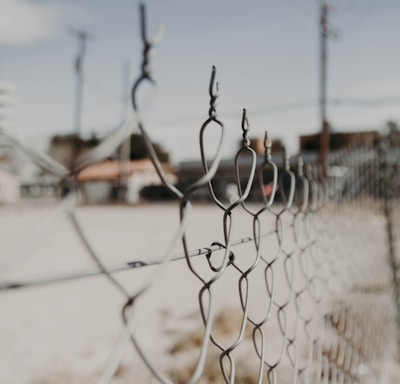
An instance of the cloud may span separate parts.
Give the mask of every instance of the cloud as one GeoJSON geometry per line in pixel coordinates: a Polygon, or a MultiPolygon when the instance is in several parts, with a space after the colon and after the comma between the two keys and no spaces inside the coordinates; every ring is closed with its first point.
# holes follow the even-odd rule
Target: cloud
{"type": "Polygon", "coordinates": [[[58,21],[60,13],[55,7],[46,2],[30,2],[26,0],[1,0],[0,13],[0,44],[4,45],[25,44],[32,43],[48,39],[58,34],[58,21]]]}

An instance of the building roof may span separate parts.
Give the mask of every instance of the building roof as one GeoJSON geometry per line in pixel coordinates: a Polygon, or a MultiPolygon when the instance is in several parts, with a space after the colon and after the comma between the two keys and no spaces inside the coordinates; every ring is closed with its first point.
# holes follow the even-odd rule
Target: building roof
{"type": "MultiPolygon", "coordinates": [[[[154,173],[155,171],[154,167],[150,160],[151,159],[141,159],[139,160],[132,160],[124,162],[108,160],[89,166],[81,171],[77,176],[78,180],[83,181],[106,180],[116,180],[126,174],[130,176],[136,173],[154,173]]],[[[169,164],[165,163],[161,163],[163,170],[168,174],[174,174],[173,170],[169,164]]]]}

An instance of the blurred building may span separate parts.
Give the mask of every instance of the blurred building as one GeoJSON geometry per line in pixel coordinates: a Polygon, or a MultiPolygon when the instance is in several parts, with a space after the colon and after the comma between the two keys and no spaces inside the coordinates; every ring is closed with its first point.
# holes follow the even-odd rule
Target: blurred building
{"type": "MultiPolygon", "coordinates": [[[[349,146],[356,147],[370,147],[374,145],[378,140],[380,136],[379,131],[358,131],[354,132],[334,132],[330,133],[329,137],[329,146],[331,151],[342,149],[349,146]]],[[[315,134],[307,135],[301,135],[299,139],[300,153],[308,152],[315,152],[319,150],[320,142],[320,133],[315,134]]]]}
{"type": "MultiPolygon", "coordinates": [[[[89,166],[80,172],[77,177],[80,183],[83,202],[89,204],[103,203],[121,199],[121,191],[123,191],[123,200],[129,203],[135,203],[139,201],[141,197],[141,191],[145,188],[151,186],[160,186],[161,182],[159,176],[149,158],[137,160],[132,160],[124,162],[108,160],[89,166]]],[[[164,172],[171,183],[176,183],[176,178],[174,171],[168,163],[161,163],[164,172]]]]}
{"type": "Polygon", "coordinates": [[[71,169],[72,165],[78,158],[86,153],[99,144],[100,140],[98,138],[94,137],[87,139],[85,139],[75,134],[70,134],[68,135],[56,135],[51,138],[48,153],[55,159],[60,163],[64,165],[66,168],[71,169]]]}
{"type": "MultiPolygon", "coordinates": [[[[212,180],[212,185],[214,193],[219,200],[225,202],[233,202],[238,196],[237,175],[240,179],[241,190],[244,191],[249,180],[252,163],[252,156],[245,155],[240,158],[236,169],[234,158],[222,159],[215,175],[212,180]]],[[[256,166],[258,170],[263,166],[262,179],[260,174],[256,174],[253,183],[253,187],[250,192],[248,200],[253,200],[258,201],[262,198],[262,194],[268,195],[273,177],[273,168],[269,165],[265,165],[265,160],[264,153],[258,153],[256,159],[256,166]]],[[[180,163],[177,173],[178,175],[178,181],[177,185],[179,190],[185,191],[205,174],[201,161],[185,161],[180,163]]],[[[280,171],[282,175],[286,173],[283,171],[284,163],[283,151],[275,151],[272,155],[272,161],[280,171]]],[[[210,195],[207,187],[203,187],[195,192],[191,197],[195,200],[210,200],[210,195]]],[[[291,169],[295,171],[297,168],[297,158],[293,156],[290,160],[291,164],[291,169]]],[[[283,178],[281,188],[283,192],[289,187],[287,178],[283,178]]],[[[281,196],[277,193],[276,201],[279,201],[281,196]]]]}
{"type": "Polygon", "coordinates": [[[12,83],[0,81],[0,204],[16,202],[20,199],[19,180],[17,174],[18,162],[15,148],[5,136],[1,135],[2,131],[11,131],[15,129],[15,89],[12,83]]]}

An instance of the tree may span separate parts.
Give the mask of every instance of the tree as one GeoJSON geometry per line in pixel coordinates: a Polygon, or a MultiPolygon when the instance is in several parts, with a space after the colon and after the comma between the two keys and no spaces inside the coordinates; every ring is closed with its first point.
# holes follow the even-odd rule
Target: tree
{"type": "MultiPolygon", "coordinates": [[[[52,156],[68,168],[71,167],[79,156],[97,146],[102,141],[95,136],[85,139],[78,135],[74,134],[69,134],[65,135],[56,135],[51,138],[49,152],[52,156]]],[[[137,133],[133,133],[130,138],[130,159],[133,160],[149,158],[144,140],[142,135],[137,133]]],[[[169,162],[169,153],[160,145],[154,142],[153,145],[154,149],[158,157],[161,162],[169,162]]]]}
{"type": "MultiPolygon", "coordinates": [[[[141,134],[133,133],[130,138],[130,159],[133,160],[141,159],[149,157],[147,151],[147,150],[143,136],[141,134]]],[[[160,162],[169,162],[169,154],[162,146],[157,143],[152,143],[155,151],[160,162]]]]}
{"type": "Polygon", "coordinates": [[[386,122],[386,124],[387,134],[390,139],[391,144],[394,145],[399,145],[400,143],[400,128],[397,122],[393,120],[390,120],[386,122]]]}
{"type": "Polygon", "coordinates": [[[74,134],[67,134],[65,135],[56,135],[51,138],[50,141],[49,153],[57,160],[63,164],[69,169],[80,155],[81,156],[84,152],[88,151],[96,146],[101,142],[94,134],[90,139],[85,139],[78,135],[74,134]]]}
{"type": "Polygon", "coordinates": [[[279,138],[274,138],[276,139],[272,139],[271,148],[272,153],[275,153],[282,152],[285,146],[284,145],[283,141],[279,138]]]}
{"type": "Polygon", "coordinates": [[[390,135],[391,134],[395,134],[399,132],[400,132],[400,130],[399,126],[397,122],[393,120],[390,120],[386,122],[386,127],[388,130],[390,135]]]}

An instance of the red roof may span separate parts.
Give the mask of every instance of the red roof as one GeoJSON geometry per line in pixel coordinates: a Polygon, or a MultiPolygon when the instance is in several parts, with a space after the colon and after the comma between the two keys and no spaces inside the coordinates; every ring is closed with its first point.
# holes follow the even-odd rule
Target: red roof
{"type": "MultiPolygon", "coordinates": [[[[124,162],[107,160],[87,167],[80,172],[77,177],[80,181],[105,180],[112,180],[119,179],[124,174],[132,175],[132,174],[136,173],[155,172],[154,166],[149,159],[142,159],[138,160],[133,160],[124,162]]],[[[161,165],[165,172],[172,174],[173,172],[169,164],[163,162],[161,165]]]]}

